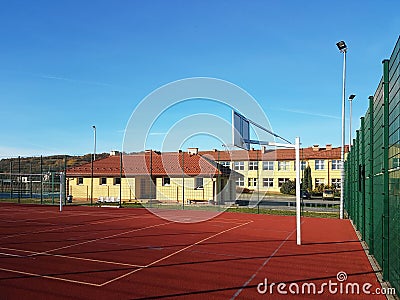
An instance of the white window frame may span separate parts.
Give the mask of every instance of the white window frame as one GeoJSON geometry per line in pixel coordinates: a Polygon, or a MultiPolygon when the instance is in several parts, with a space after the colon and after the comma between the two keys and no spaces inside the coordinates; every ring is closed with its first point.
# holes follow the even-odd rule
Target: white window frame
{"type": "Polygon", "coordinates": [[[341,187],[341,179],[339,178],[332,178],[331,181],[331,185],[335,187],[337,188],[335,189],[340,189],[341,187]]]}
{"type": "Polygon", "coordinates": [[[331,169],[334,170],[340,170],[341,161],[339,160],[332,160],[331,169]]]}
{"type": "Polygon", "coordinates": [[[268,171],[273,171],[274,169],[274,161],[263,161],[263,170],[268,171]]]}
{"type": "Polygon", "coordinates": [[[325,170],[325,160],[315,160],[315,170],[325,170]]]}
{"type": "Polygon", "coordinates": [[[274,179],[272,178],[263,178],[263,187],[273,187],[274,179]]]}
{"type": "Polygon", "coordinates": [[[239,170],[240,172],[240,170],[244,171],[244,161],[235,161],[234,164],[234,170],[239,170]]]}
{"type": "Polygon", "coordinates": [[[259,162],[257,161],[249,161],[249,170],[258,170],[258,168],[259,162]]]}
{"type": "Polygon", "coordinates": [[[324,178],[315,178],[315,187],[316,187],[322,184],[325,184],[325,182],[324,178]]]}
{"type": "Polygon", "coordinates": [[[162,186],[171,186],[171,178],[169,177],[163,177],[162,180],[162,186]]]}
{"type": "Polygon", "coordinates": [[[231,162],[229,161],[221,161],[220,163],[222,166],[230,168],[231,166],[231,162]]]}
{"type": "Polygon", "coordinates": [[[250,177],[248,179],[248,186],[251,187],[257,187],[257,179],[258,178],[250,177]]]}
{"type": "Polygon", "coordinates": [[[283,184],[284,183],[290,180],[290,178],[278,178],[278,187],[281,187],[283,184]]]}
{"type": "Polygon", "coordinates": [[[290,162],[288,161],[278,161],[278,171],[289,171],[290,169],[290,162]]]}
{"type": "Polygon", "coordinates": [[[195,186],[194,188],[198,190],[199,189],[203,189],[204,187],[204,178],[202,177],[195,177],[194,180],[194,186],[195,186]]]}
{"type": "Polygon", "coordinates": [[[236,186],[244,187],[244,178],[242,177],[237,177],[236,181],[235,182],[236,186]]]}

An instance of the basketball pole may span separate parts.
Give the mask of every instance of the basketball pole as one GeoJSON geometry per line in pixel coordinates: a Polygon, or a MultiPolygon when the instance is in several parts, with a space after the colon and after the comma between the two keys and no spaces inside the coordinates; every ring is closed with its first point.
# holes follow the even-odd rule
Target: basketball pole
{"type": "Polygon", "coordinates": [[[301,245],[301,217],[300,212],[301,214],[301,209],[300,204],[301,206],[300,183],[300,138],[296,136],[295,140],[295,144],[296,166],[296,234],[297,232],[296,237],[297,245],[301,245]]]}
{"type": "Polygon", "coordinates": [[[232,110],[232,131],[233,145],[246,150],[250,150],[250,144],[254,144],[263,145],[286,148],[290,148],[295,150],[296,181],[296,241],[297,245],[301,245],[301,201],[300,170],[300,137],[296,137],[294,144],[288,140],[269,130],[242,115],[236,111],[232,110]],[[250,137],[250,124],[251,124],[279,139],[284,141],[287,143],[279,143],[267,141],[251,140],[250,137]]]}

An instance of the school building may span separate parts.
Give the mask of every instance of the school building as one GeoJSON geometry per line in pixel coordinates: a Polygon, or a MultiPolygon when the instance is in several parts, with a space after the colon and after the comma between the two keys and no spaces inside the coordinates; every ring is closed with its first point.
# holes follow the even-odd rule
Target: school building
{"type": "MultiPolygon", "coordinates": [[[[187,152],[178,152],[162,153],[155,151],[148,151],[144,153],[131,155],[121,155],[117,152],[112,152],[109,157],[76,167],[67,170],[67,193],[76,199],[96,201],[102,199],[127,201],[152,199],[164,202],[172,202],[176,203],[206,201],[220,204],[236,199],[236,191],[245,188],[264,193],[268,192],[279,193],[283,183],[289,180],[295,180],[295,154],[294,149],[276,149],[222,151],[218,150],[206,151],[200,151],[196,148],[189,148],[187,152]]],[[[321,184],[333,186],[340,188],[341,181],[340,166],[340,147],[334,148],[330,145],[323,147],[316,146],[300,149],[301,169],[309,165],[312,171],[313,188],[321,184]]],[[[346,145],[345,152],[349,151],[346,145]]]]}
{"type": "MultiPolygon", "coordinates": [[[[199,152],[202,155],[209,155],[222,165],[230,168],[241,175],[235,178],[235,183],[237,187],[246,188],[256,191],[265,192],[279,192],[283,183],[289,180],[295,181],[296,176],[295,167],[295,149],[283,149],[269,150],[265,147],[261,150],[252,149],[249,151],[240,150],[236,151],[217,151],[219,150],[199,152]]],[[[324,148],[317,145],[310,147],[300,149],[301,177],[304,170],[308,165],[311,168],[313,189],[322,184],[326,186],[331,186],[340,189],[341,183],[340,161],[341,153],[341,148],[327,144],[324,148]]],[[[347,144],[345,148],[345,153],[349,152],[347,144]]]]}
{"type": "Polygon", "coordinates": [[[155,151],[146,151],[145,153],[130,155],[121,155],[117,152],[112,152],[109,157],[76,167],[68,169],[66,173],[67,179],[67,193],[75,199],[94,201],[105,199],[110,202],[139,200],[144,201],[152,199],[164,202],[179,203],[183,201],[214,201],[223,202],[227,199],[233,199],[235,191],[234,182],[230,181],[230,170],[221,166],[197,154],[188,152],[162,153],[155,151]]]}

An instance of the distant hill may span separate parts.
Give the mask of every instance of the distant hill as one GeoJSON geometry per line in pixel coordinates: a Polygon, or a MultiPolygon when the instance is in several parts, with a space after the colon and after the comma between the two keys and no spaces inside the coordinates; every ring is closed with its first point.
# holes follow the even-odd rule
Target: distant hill
{"type": "MultiPolygon", "coordinates": [[[[59,172],[64,170],[65,163],[68,168],[81,165],[87,163],[91,162],[91,154],[85,154],[87,155],[79,156],[62,155],[44,156],[42,158],[42,172],[59,172]]],[[[17,158],[9,158],[0,160],[0,173],[10,173],[11,167],[14,174],[19,172],[28,174],[29,173],[36,174],[40,173],[41,167],[41,157],[21,157],[20,160],[17,158]]],[[[105,158],[109,156],[109,153],[100,153],[96,155],[96,160],[105,158]]]]}

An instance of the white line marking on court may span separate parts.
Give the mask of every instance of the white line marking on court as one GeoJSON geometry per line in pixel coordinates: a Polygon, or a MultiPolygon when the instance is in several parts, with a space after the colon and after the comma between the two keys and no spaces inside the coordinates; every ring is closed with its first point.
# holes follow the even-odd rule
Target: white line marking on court
{"type": "Polygon", "coordinates": [[[42,252],[38,252],[37,254],[31,255],[29,256],[44,255],[48,253],[56,251],[73,247],[81,245],[99,241],[119,236],[133,232],[138,231],[144,230],[145,229],[157,227],[166,225],[171,223],[173,222],[165,222],[167,223],[163,223],[149,226],[141,228],[135,228],[135,229],[116,234],[108,236],[90,240],[74,244],[61,247],[49,250],[42,252]]]}
{"type": "Polygon", "coordinates": [[[13,254],[8,253],[0,252],[0,255],[10,256],[15,257],[24,257],[24,256],[13,254]]]}
{"type": "Polygon", "coordinates": [[[101,286],[104,286],[108,284],[123,278],[137,272],[154,265],[171,257],[186,250],[195,246],[203,242],[213,238],[217,236],[227,232],[252,223],[254,221],[249,221],[249,222],[238,225],[215,234],[198,241],[192,244],[174,252],[159,259],[145,266],[129,272],[113,279],[103,283],[101,286]]]}
{"type": "Polygon", "coordinates": [[[10,235],[0,237],[0,239],[5,239],[18,236],[28,235],[42,233],[51,232],[59,230],[66,230],[66,227],[68,231],[73,228],[91,225],[96,225],[111,222],[119,221],[137,218],[140,218],[140,216],[132,216],[132,217],[113,219],[100,221],[96,221],[77,225],[69,225],[63,226],[59,224],[58,225],[59,227],[51,229],[45,230],[41,230],[32,232],[28,232],[10,235]]]}
{"type": "Polygon", "coordinates": [[[234,300],[244,289],[255,277],[264,266],[265,268],[265,266],[280,249],[292,235],[296,232],[296,228],[291,232],[289,234],[280,244],[274,251],[261,265],[250,277],[242,286],[241,288],[236,291],[236,293],[229,299],[234,300]]]}
{"type": "Polygon", "coordinates": [[[18,255],[6,253],[0,253],[6,255],[19,257],[24,258],[30,257],[43,254],[42,255],[72,259],[86,261],[103,263],[108,264],[125,266],[134,267],[145,267],[142,265],[140,265],[125,263],[111,261],[101,260],[72,256],[57,254],[44,253],[35,251],[17,249],[2,247],[0,247],[0,249],[5,250],[20,252],[29,253],[34,255],[18,255]]]}
{"type": "Polygon", "coordinates": [[[26,272],[16,270],[1,268],[0,269],[2,271],[14,273],[31,276],[38,277],[55,280],[63,281],[72,283],[76,283],[86,285],[92,286],[99,287],[102,285],[88,282],[75,280],[62,278],[57,277],[53,276],[43,275],[34,273],[26,272]]]}

